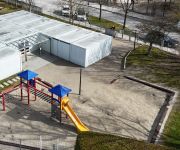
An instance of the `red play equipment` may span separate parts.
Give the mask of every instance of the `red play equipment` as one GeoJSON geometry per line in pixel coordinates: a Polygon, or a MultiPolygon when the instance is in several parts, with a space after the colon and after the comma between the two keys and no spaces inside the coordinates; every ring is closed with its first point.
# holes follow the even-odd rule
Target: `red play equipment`
{"type": "Polygon", "coordinates": [[[21,102],[23,99],[23,90],[27,91],[28,103],[29,106],[30,104],[30,92],[34,91],[33,93],[35,97],[35,99],[36,101],[37,93],[40,93],[44,95],[50,99],[51,99],[52,95],[50,93],[49,95],[46,93],[49,93],[48,90],[49,89],[53,87],[51,84],[45,81],[44,82],[41,78],[35,77],[39,74],[37,74],[28,70],[27,70],[17,75],[20,77],[20,84],[15,86],[12,86],[4,90],[0,93],[0,97],[2,98],[2,102],[3,110],[4,112],[6,108],[5,101],[5,95],[10,93],[14,91],[19,89],[20,87],[21,93],[21,102]],[[44,92],[44,89],[47,89],[47,92],[44,92]],[[36,88],[38,87],[41,87],[41,89],[36,88]],[[42,89],[43,87],[43,91],[42,89]]]}
{"type": "Polygon", "coordinates": [[[20,84],[14,87],[10,87],[10,88],[0,93],[0,97],[2,97],[3,112],[6,108],[5,101],[5,95],[11,92],[20,88],[21,92],[21,101],[23,101],[23,91],[24,89],[27,93],[28,107],[30,104],[30,93],[32,93],[35,97],[35,101],[37,97],[37,96],[44,97],[44,100],[51,104],[51,117],[52,117],[59,120],[61,124],[62,116],[62,111],[63,109],[66,113],[66,118],[67,116],[67,114],[79,131],[89,131],[89,130],[81,121],[73,110],[69,104],[69,100],[68,96],[71,91],[72,90],[68,88],[61,85],[58,85],[54,86],[47,82],[37,77],[39,75],[38,74],[29,70],[27,70],[18,74],[18,75],[20,78],[20,84]],[[56,95],[57,99],[53,97],[56,95]]]}

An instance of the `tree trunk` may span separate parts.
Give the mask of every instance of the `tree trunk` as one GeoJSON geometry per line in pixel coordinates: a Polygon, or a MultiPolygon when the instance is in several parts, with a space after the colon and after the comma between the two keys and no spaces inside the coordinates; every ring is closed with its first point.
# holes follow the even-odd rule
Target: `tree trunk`
{"type": "Polygon", "coordinates": [[[126,8],[124,17],[123,30],[124,30],[126,26],[126,22],[128,10],[126,8]]]}
{"type": "Polygon", "coordinates": [[[166,5],[167,1],[168,0],[165,0],[164,5],[163,12],[163,16],[162,14],[163,18],[165,15],[166,7],[167,3],[166,5]]]}
{"type": "Polygon", "coordinates": [[[147,52],[148,50],[147,55],[150,56],[151,54],[151,52],[153,43],[151,41],[149,45],[147,52]]]}
{"type": "Polygon", "coordinates": [[[132,0],[132,11],[134,11],[134,4],[135,4],[134,0],[132,0]]]}
{"type": "Polygon", "coordinates": [[[149,1],[151,0],[148,0],[147,6],[146,9],[146,14],[148,14],[149,8],[149,1]]]}
{"type": "Polygon", "coordinates": [[[99,20],[101,20],[102,14],[102,4],[100,2],[100,9],[99,16],[99,20]]]}

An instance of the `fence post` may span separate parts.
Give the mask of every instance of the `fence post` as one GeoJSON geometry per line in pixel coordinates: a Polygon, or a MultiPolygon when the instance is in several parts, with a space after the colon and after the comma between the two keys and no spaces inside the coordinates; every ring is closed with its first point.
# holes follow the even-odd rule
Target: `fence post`
{"type": "Polygon", "coordinates": [[[20,150],[21,150],[21,138],[20,140],[20,150]]]}
{"type": "Polygon", "coordinates": [[[40,150],[42,150],[42,138],[40,134],[40,150]]]}
{"type": "Polygon", "coordinates": [[[123,40],[124,30],[121,30],[122,32],[122,38],[123,40]]]}
{"type": "Polygon", "coordinates": [[[80,68],[80,75],[79,88],[79,95],[81,95],[81,90],[82,78],[81,80],[82,76],[82,68],[80,68]]]}

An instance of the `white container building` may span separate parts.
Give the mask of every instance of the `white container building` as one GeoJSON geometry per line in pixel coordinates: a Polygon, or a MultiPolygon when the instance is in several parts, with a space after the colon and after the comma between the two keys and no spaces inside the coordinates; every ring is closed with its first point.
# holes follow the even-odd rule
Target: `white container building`
{"type": "Polygon", "coordinates": [[[92,64],[98,61],[107,56],[111,53],[112,45],[112,37],[99,33],[89,30],[78,27],[54,20],[38,15],[29,12],[23,11],[14,12],[9,14],[0,16],[0,26],[2,27],[0,30],[0,42],[6,45],[18,50],[23,48],[23,42],[29,41],[28,42],[31,51],[38,50],[40,46],[44,50],[50,53],[80,66],[87,67],[92,64]]]}

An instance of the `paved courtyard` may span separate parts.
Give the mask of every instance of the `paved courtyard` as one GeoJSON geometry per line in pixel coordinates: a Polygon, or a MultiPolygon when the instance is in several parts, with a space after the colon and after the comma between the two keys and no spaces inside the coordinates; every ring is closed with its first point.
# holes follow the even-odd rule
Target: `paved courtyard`
{"type": "MultiPolygon", "coordinates": [[[[79,95],[79,83],[80,67],[53,56],[42,54],[40,59],[35,53],[30,57],[28,63],[23,64],[25,67],[37,72],[41,78],[55,85],[57,84],[61,84],[72,89],[72,93],[70,95],[70,104],[79,117],[87,126],[90,130],[130,137],[143,140],[147,140],[150,131],[154,121],[166,97],[165,93],[156,90],[129,80],[123,77],[124,73],[120,70],[122,57],[133,47],[133,44],[126,41],[121,41],[113,40],[113,50],[111,55],[96,63],[82,70],[82,88],[81,95],[79,95]],[[118,79],[112,85],[111,81],[115,79],[118,79]]],[[[62,125],[50,119],[50,105],[42,100],[33,101],[33,95],[30,108],[26,105],[27,101],[25,99],[22,104],[19,100],[19,90],[10,95],[7,106],[8,108],[6,112],[0,112],[1,129],[0,138],[4,140],[15,140],[22,139],[22,143],[25,144],[35,146],[39,146],[40,142],[39,141],[41,135],[43,146],[44,148],[51,149],[53,144],[59,144],[61,148],[72,149],[75,143],[76,137],[76,129],[69,119],[63,118],[63,123],[62,125]]]]}

